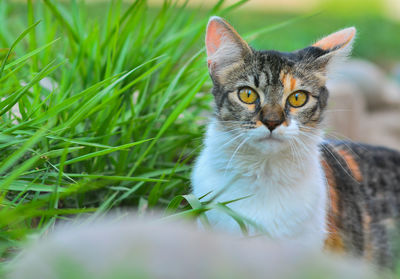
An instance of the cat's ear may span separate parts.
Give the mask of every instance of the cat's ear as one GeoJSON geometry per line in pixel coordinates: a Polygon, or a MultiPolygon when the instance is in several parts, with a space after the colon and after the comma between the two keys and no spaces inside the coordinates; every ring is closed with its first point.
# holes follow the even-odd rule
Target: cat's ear
{"type": "Polygon", "coordinates": [[[356,31],[355,27],[350,27],[345,29],[344,29],[331,34],[321,39],[312,45],[312,46],[317,47],[329,52],[334,51],[344,51],[348,53],[351,51],[352,43],[354,39],[356,32],[356,31]]]}
{"type": "Polygon", "coordinates": [[[323,38],[312,45],[312,47],[317,48],[320,52],[320,53],[315,61],[320,67],[325,67],[342,61],[348,57],[351,52],[353,43],[355,38],[356,30],[353,26],[336,32],[329,35],[323,38]]]}
{"type": "Polygon", "coordinates": [[[239,62],[243,60],[243,57],[252,52],[251,49],[248,45],[234,29],[234,28],[221,18],[215,16],[210,18],[208,23],[205,43],[206,43],[208,65],[211,75],[218,75],[218,71],[219,71],[226,67],[239,62]]]}

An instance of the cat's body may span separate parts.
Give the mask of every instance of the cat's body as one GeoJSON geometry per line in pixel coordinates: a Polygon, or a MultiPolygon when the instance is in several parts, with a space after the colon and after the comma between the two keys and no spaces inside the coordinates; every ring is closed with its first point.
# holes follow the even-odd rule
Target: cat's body
{"type": "MultiPolygon", "coordinates": [[[[333,34],[304,49],[289,53],[273,51],[257,51],[249,47],[229,24],[219,18],[213,17],[209,22],[206,39],[209,71],[214,84],[213,93],[215,100],[215,116],[209,125],[205,141],[205,147],[197,161],[192,177],[193,191],[196,196],[201,197],[207,194],[216,201],[223,202],[240,199],[227,205],[246,219],[258,225],[258,229],[249,229],[252,235],[261,231],[273,239],[293,240],[313,249],[326,248],[339,251],[346,251],[358,256],[362,256],[382,266],[391,267],[392,263],[388,225],[398,214],[400,206],[400,153],[386,149],[351,143],[323,142],[321,124],[328,97],[328,91],[325,85],[330,68],[338,59],[347,55],[350,51],[355,32],[355,28],[348,28],[333,34]]],[[[227,214],[217,211],[211,211],[206,213],[214,226],[230,231],[240,232],[239,225],[227,214]]]]}
{"type": "MultiPolygon", "coordinates": [[[[232,152],[237,146],[229,146],[229,140],[222,134],[218,135],[217,123],[213,122],[209,126],[204,149],[196,164],[197,171],[193,173],[194,195],[201,196],[210,192],[218,195],[215,201],[224,202],[247,197],[228,205],[236,212],[260,225],[266,234],[272,238],[298,241],[300,245],[317,248],[325,247],[330,250],[350,253],[389,267],[393,265],[393,252],[391,248],[391,231],[400,212],[400,153],[389,149],[347,142],[322,142],[312,151],[316,153],[297,154],[295,159],[291,153],[266,156],[265,160],[259,160],[260,154],[247,149],[242,150],[246,155],[237,152],[234,157],[232,152]],[[302,155],[308,158],[299,166],[298,161],[302,155]]],[[[240,233],[241,229],[236,221],[228,215],[213,210],[208,216],[213,225],[223,230],[240,233]]]]}
{"type": "Polygon", "coordinates": [[[381,266],[393,267],[399,238],[398,227],[398,219],[400,211],[400,152],[385,148],[350,142],[343,142],[337,141],[323,144],[321,161],[328,184],[329,195],[330,199],[328,217],[327,215],[329,233],[326,240],[326,248],[336,251],[349,252],[354,255],[360,256],[381,266]]]}

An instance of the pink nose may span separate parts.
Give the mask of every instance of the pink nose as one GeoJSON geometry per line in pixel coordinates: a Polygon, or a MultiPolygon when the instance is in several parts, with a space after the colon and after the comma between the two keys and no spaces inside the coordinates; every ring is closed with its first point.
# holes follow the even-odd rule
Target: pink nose
{"type": "Polygon", "coordinates": [[[283,110],[281,106],[277,104],[265,104],[260,112],[260,119],[261,121],[270,131],[271,132],[277,127],[281,124],[282,124],[285,119],[284,111],[283,110]]]}
{"type": "Polygon", "coordinates": [[[262,121],[265,126],[267,126],[267,127],[270,131],[271,132],[283,122],[283,119],[278,119],[280,120],[264,120],[262,121]]]}

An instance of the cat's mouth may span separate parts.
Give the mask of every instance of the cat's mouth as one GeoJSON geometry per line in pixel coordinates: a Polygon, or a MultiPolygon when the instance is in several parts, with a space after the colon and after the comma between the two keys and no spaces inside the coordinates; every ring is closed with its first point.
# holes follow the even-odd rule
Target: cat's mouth
{"type": "Polygon", "coordinates": [[[265,136],[258,139],[257,141],[262,142],[267,142],[265,141],[272,142],[280,142],[284,141],[282,139],[277,137],[272,134],[267,135],[269,136],[265,136]]]}

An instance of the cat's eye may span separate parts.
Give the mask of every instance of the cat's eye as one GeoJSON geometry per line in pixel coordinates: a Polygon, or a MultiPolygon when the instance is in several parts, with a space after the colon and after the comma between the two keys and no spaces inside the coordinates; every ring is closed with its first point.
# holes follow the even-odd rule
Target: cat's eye
{"type": "Polygon", "coordinates": [[[297,108],[302,106],[306,103],[308,99],[308,95],[306,92],[302,91],[299,91],[292,93],[288,98],[287,100],[290,106],[297,108]]]}
{"type": "Polygon", "coordinates": [[[247,87],[240,89],[238,92],[238,96],[241,101],[247,104],[251,104],[255,103],[259,96],[258,95],[253,89],[247,87]]]}

